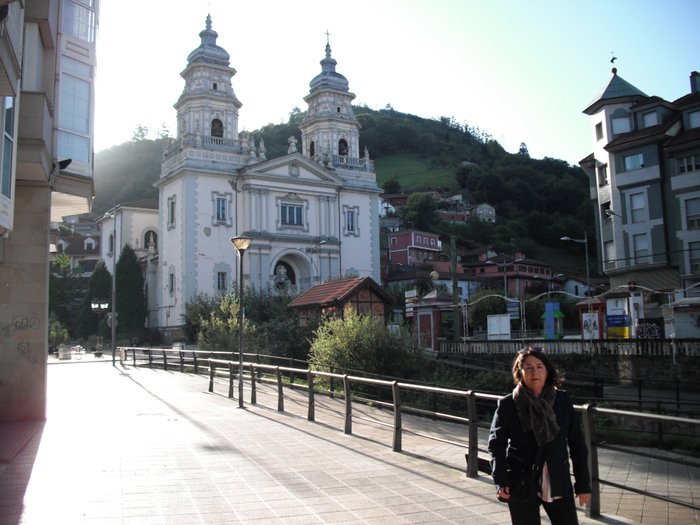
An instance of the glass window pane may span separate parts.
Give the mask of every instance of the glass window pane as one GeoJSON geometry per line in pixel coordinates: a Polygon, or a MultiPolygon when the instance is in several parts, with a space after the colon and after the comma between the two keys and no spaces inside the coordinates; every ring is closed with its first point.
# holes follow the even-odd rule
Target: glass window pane
{"type": "Polygon", "coordinates": [[[60,91],[61,95],[59,121],[59,126],[64,129],[69,129],[86,135],[89,133],[90,111],[90,83],[76,78],[69,75],[62,75],[61,80],[61,87],[60,91]]]}
{"type": "Polygon", "coordinates": [[[689,114],[689,127],[691,128],[695,128],[700,127],[700,111],[695,111],[689,114]]]}
{"type": "Polygon", "coordinates": [[[63,55],[61,58],[62,67],[62,71],[66,73],[70,73],[74,75],[90,79],[92,78],[92,67],[89,65],[79,61],[67,56],[63,55]]]}
{"type": "Polygon", "coordinates": [[[637,154],[625,157],[624,158],[624,163],[626,171],[642,168],[644,164],[643,154],[637,154]]]}
{"type": "Polygon", "coordinates": [[[643,126],[646,127],[652,126],[657,124],[658,123],[657,116],[656,112],[649,112],[644,114],[643,115],[643,126]]]}
{"type": "Polygon", "coordinates": [[[11,195],[11,186],[12,164],[13,142],[7,137],[5,137],[3,146],[2,169],[1,177],[2,179],[1,190],[3,195],[10,199],[11,195]]]}
{"type": "Polygon", "coordinates": [[[613,134],[617,134],[629,132],[631,130],[629,117],[618,117],[612,119],[612,126],[613,134]]]}
{"type": "Polygon", "coordinates": [[[95,13],[88,7],[83,6],[93,3],[83,0],[79,0],[82,5],[78,4],[75,0],[64,0],[63,25],[63,29],[66,33],[91,43],[94,42],[95,34],[95,13]]]}
{"type": "Polygon", "coordinates": [[[630,195],[630,199],[631,215],[632,222],[636,223],[641,222],[645,220],[645,199],[643,193],[637,193],[630,195]]]}
{"type": "Polygon", "coordinates": [[[14,136],[14,97],[5,97],[4,99],[5,119],[4,132],[11,137],[14,136]]]}
{"type": "Polygon", "coordinates": [[[70,158],[76,161],[87,163],[89,162],[90,154],[90,143],[88,139],[65,131],[59,131],[58,136],[58,156],[61,158],[70,158]]]}

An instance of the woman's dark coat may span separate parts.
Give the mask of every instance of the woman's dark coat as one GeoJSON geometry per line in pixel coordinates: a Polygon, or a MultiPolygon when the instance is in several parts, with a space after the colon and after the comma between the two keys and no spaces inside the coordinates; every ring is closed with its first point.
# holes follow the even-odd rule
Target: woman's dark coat
{"type": "MultiPolygon", "coordinates": [[[[564,497],[570,495],[572,491],[569,468],[569,455],[572,460],[575,480],[574,489],[576,494],[591,493],[589,470],[587,462],[588,453],[571,399],[566,392],[557,390],[553,407],[560,430],[556,438],[544,446],[544,458],[548,467],[552,497],[564,497]]],[[[513,395],[509,394],[499,400],[490,431],[488,448],[492,456],[491,462],[493,479],[496,485],[506,487],[511,485],[510,475],[511,469],[517,471],[530,468],[535,459],[538,447],[533,431],[524,432],[517,414],[513,395]]]]}

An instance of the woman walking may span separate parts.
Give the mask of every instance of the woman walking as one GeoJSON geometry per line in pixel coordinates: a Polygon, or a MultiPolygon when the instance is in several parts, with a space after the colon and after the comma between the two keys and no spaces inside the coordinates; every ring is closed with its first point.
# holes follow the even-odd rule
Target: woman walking
{"type": "Polygon", "coordinates": [[[492,474],[498,489],[498,499],[508,503],[513,525],[540,525],[540,505],[543,506],[553,525],[578,525],[574,492],[582,506],[589,503],[591,494],[590,479],[587,462],[588,453],[571,399],[565,391],[556,389],[559,385],[557,373],[550,361],[541,349],[528,347],[519,352],[513,363],[512,374],[516,386],[512,393],[500,399],[491,426],[488,447],[491,454],[492,474]],[[569,469],[569,457],[573,465],[575,483],[572,487],[569,469]]]}

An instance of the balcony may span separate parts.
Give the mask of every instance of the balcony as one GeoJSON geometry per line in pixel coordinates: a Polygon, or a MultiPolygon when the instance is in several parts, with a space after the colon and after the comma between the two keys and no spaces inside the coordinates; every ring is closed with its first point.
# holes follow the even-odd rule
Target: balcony
{"type": "Polygon", "coordinates": [[[53,159],[51,154],[54,118],[44,92],[23,92],[21,98],[21,110],[18,131],[17,180],[46,182],[53,167],[53,159]]]}

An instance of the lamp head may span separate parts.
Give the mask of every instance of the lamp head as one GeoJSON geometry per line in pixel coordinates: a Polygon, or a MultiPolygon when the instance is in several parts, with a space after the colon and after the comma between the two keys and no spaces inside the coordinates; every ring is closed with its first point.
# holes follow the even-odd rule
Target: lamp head
{"type": "Polygon", "coordinates": [[[242,254],[250,245],[252,242],[252,238],[245,236],[237,236],[230,238],[230,241],[234,246],[238,252],[242,254]]]}

